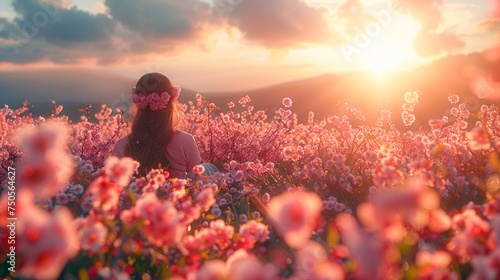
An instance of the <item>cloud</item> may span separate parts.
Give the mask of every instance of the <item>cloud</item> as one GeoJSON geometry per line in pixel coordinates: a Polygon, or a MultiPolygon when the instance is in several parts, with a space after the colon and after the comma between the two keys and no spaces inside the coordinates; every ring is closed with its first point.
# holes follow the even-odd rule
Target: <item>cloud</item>
{"type": "Polygon", "coordinates": [[[108,64],[115,63],[123,59],[124,51],[117,51],[115,46],[112,43],[106,42],[91,44],[86,47],[80,46],[72,48],[68,48],[50,44],[42,40],[29,40],[7,44],[0,44],[0,62],[9,62],[17,64],[25,64],[43,61],[50,61],[59,64],[72,64],[85,62],[89,60],[93,60],[100,64],[108,64]]]}
{"type": "Polygon", "coordinates": [[[71,47],[75,44],[102,42],[109,40],[115,31],[115,23],[103,14],[93,15],[84,11],[74,8],[70,9],[61,7],[52,4],[46,4],[40,1],[34,0],[15,0],[12,4],[14,10],[18,15],[14,20],[18,27],[24,30],[25,35],[37,38],[56,45],[71,47]]]}
{"type": "Polygon", "coordinates": [[[94,59],[102,63],[110,63],[120,59],[117,53],[118,47],[115,41],[116,23],[108,17],[102,14],[94,15],[76,8],[70,8],[68,0],[14,0],[11,5],[17,16],[11,20],[0,18],[0,45],[0,62],[9,62],[21,64],[43,61],[51,61],[57,63],[75,63],[87,59],[94,59]]]}
{"type": "Polygon", "coordinates": [[[241,0],[239,5],[235,5],[226,13],[229,24],[239,29],[244,35],[246,39],[271,48],[290,48],[301,44],[330,42],[334,40],[335,36],[330,28],[326,17],[327,9],[312,7],[303,1],[299,0],[241,0]]]}
{"type": "Polygon", "coordinates": [[[480,26],[481,26],[487,30],[493,32],[499,33],[500,35],[500,18],[498,19],[493,19],[489,18],[491,19],[487,19],[480,22],[480,26]]]}
{"type": "Polygon", "coordinates": [[[207,27],[215,21],[211,14],[211,8],[209,4],[196,0],[169,0],[165,1],[159,0],[147,0],[143,1],[131,0],[106,0],[105,3],[109,8],[109,12],[114,19],[120,22],[124,26],[148,39],[193,39],[204,33],[207,27]]]}
{"type": "Polygon", "coordinates": [[[104,13],[102,14],[106,13],[107,9],[107,6],[102,2],[98,2],[94,4],[94,6],[98,11],[100,13],[104,13]]]}
{"type": "Polygon", "coordinates": [[[211,5],[197,0],[152,0],[142,1],[120,0],[108,0],[101,4],[110,14],[93,14],[79,9],[75,6],[70,7],[70,0],[13,0],[12,6],[16,16],[11,20],[0,17],[0,62],[26,63],[42,61],[51,61],[57,63],[75,63],[85,60],[95,60],[102,64],[113,63],[123,58],[144,54],[153,53],[163,54],[176,51],[182,46],[195,43],[202,42],[211,29],[222,20],[212,15],[211,5]]]}
{"type": "Polygon", "coordinates": [[[414,42],[414,48],[417,53],[422,56],[432,56],[444,52],[448,52],[452,50],[457,50],[461,49],[465,47],[465,43],[454,34],[450,32],[432,33],[427,33],[424,31],[420,31],[417,35],[414,42]]]}
{"type": "MultiPolygon", "coordinates": [[[[0,17],[0,62],[28,63],[42,61],[50,61],[58,63],[76,63],[81,61],[94,60],[101,64],[113,63],[127,58],[137,59],[149,54],[171,54],[187,48],[197,48],[203,51],[203,47],[218,36],[209,37],[213,34],[231,30],[238,30],[244,40],[243,43],[252,43],[274,50],[288,49],[319,44],[337,46],[350,36],[355,35],[366,22],[374,21],[374,17],[363,5],[362,0],[338,0],[335,12],[326,7],[315,5],[303,0],[215,0],[215,6],[204,0],[104,0],[99,2],[101,13],[93,14],[82,10],[72,5],[70,0],[12,0],[14,14],[7,18],[0,17]]],[[[465,45],[451,30],[442,30],[443,16],[440,9],[443,0],[390,0],[402,10],[411,14],[413,18],[421,22],[423,27],[416,39],[415,48],[420,54],[426,56],[461,48],[465,45]]],[[[238,40],[242,37],[236,37],[232,40],[238,40]]]]}
{"type": "Polygon", "coordinates": [[[465,43],[455,34],[449,30],[440,31],[439,29],[443,21],[443,15],[441,9],[444,0],[393,0],[392,4],[398,10],[410,13],[413,18],[421,23],[422,27],[417,36],[414,42],[415,50],[420,56],[431,56],[439,54],[443,52],[450,52],[455,50],[459,50],[465,47],[465,43]]]}
{"type": "Polygon", "coordinates": [[[356,33],[358,32],[360,26],[364,26],[367,21],[373,19],[368,16],[363,3],[359,0],[346,0],[345,2],[341,3],[338,7],[335,12],[335,19],[338,24],[342,26],[344,30],[347,34],[356,33]]]}

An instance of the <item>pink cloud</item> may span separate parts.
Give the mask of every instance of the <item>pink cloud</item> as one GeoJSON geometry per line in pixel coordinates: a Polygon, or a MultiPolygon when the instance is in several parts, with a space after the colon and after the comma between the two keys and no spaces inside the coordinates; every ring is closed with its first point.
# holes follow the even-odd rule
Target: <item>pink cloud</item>
{"type": "Polygon", "coordinates": [[[328,9],[311,7],[306,2],[298,0],[275,0],[271,1],[265,0],[243,0],[240,5],[235,6],[232,11],[228,12],[229,23],[239,29],[244,34],[245,38],[271,48],[291,47],[305,43],[315,43],[332,41],[336,36],[329,27],[326,17],[328,9]]]}
{"type": "Polygon", "coordinates": [[[414,43],[414,48],[417,53],[422,56],[431,56],[439,53],[452,51],[455,50],[459,50],[465,47],[465,43],[456,35],[450,32],[435,33],[423,30],[417,34],[414,43]]]}
{"type": "Polygon", "coordinates": [[[415,50],[420,56],[430,56],[439,54],[443,52],[448,52],[461,49],[465,46],[465,43],[455,34],[450,30],[438,31],[443,21],[442,9],[443,0],[421,0],[417,1],[411,0],[393,0],[393,6],[400,10],[410,13],[413,18],[421,23],[422,27],[414,42],[415,50]]]}

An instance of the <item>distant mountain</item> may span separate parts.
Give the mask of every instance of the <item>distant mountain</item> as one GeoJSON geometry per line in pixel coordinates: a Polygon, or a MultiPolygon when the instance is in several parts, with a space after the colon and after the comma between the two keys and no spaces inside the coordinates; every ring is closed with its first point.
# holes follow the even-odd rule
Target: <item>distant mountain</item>
{"type": "MultiPolygon", "coordinates": [[[[99,105],[104,103],[117,108],[122,108],[129,104],[130,90],[137,83],[135,79],[101,71],[82,69],[49,69],[47,70],[30,70],[24,71],[0,72],[0,106],[7,104],[13,108],[21,106],[25,100],[29,102],[31,107],[30,111],[36,116],[40,115],[45,116],[50,115],[53,108],[51,101],[54,100],[65,107],[63,112],[75,121],[82,114],[78,110],[88,104],[99,105]]],[[[193,99],[194,92],[187,89],[183,89],[183,94],[193,99]]],[[[98,109],[93,108],[94,112],[98,109]]]]}
{"type": "MultiPolygon", "coordinates": [[[[253,106],[257,109],[266,109],[271,112],[282,106],[281,101],[285,96],[293,99],[293,111],[298,113],[300,119],[305,121],[308,111],[314,111],[318,120],[333,114],[341,115],[347,113],[338,104],[346,102],[353,107],[363,111],[369,120],[375,120],[381,108],[392,110],[395,122],[400,123],[404,95],[405,91],[420,91],[420,100],[415,109],[416,120],[422,124],[431,118],[443,116],[450,107],[447,96],[455,93],[468,102],[468,107],[473,111],[478,109],[479,100],[475,97],[471,85],[479,74],[489,75],[500,81],[500,63],[493,63],[485,60],[482,55],[476,53],[468,55],[450,56],[421,67],[408,71],[396,73],[379,78],[369,72],[359,72],[325,75],[308,79],[298,80],[258,89],[234,92],[207,92],[202,94],[209,100],[225,110],[227,102],[236,102],[245,95],[251,96],[253,106]]],[[[134,79],[99,71],[67,69],[56,69],[52,70],[34,70],[18,72],[0,72],[0,104],[5,103],[15,107],[20,105],[25,99],[36,106],[32,111],[34,115],[46,115],[50,113],[52,99],[66,106],[64,113],[75,119],[82,114],[77,111],[88,103],[98,104],[102,103],[121,108],[128,105],[130,89],[135,83],[134,79]]],[[[181,102],[194,99],[195,90],[182,89],[181,102]]]]}
{"type": "Polygon", "coordinates": [[[451,106],[447,98],[450,94],[456,94],[460,96],[462,101],[467,101],[467,107],[472,111],[478,110],[480,102],[486,102],[475,97],[473,84],[478,75],[491,76],[500,82],[500,63],[487,62],[480,53],[447,57],[436,61],[430,64],[408,71],[396,73],[378,78],[373,73],[365,72],[359,72],[327,75],[285,83],[260,89],[238,92],[227,92],[207,93],[208,98],[217,104],[222,104],[230,100],[235,100],[246,95],[250,96],[255,107],[272,109],[280,107],[282,98],[289,97],[293,100],[293,111],[299,114],[299,119],[305,120],[309,111],[314,111],[317,118],[321,119],[329,115],[340,115],[348,113],[340,106],[336,105],[346,102],[351,106],[363,112],[369,120],[375,121],[381,109],[388,109],[393,112],[393,119],[397,124],[401,124],[402,105],[404,104],[404,95],[406,91],[418,91],[420,96],[414,112],[417,118],[416,127],[420,124],[425,124],[431,118],[441,117],[449,112],[451,106]]]}
{"type": "Polygon", "coordinates": [[[79,69],[50,69],[48,70],[35,70],[4,72],[0,72],[0,84],[1,102],[14,105],[20,105],[25,99],[31,103],[36,104],[50,103],[53,98],[61,103],[111,102],[122,94],[128,94],[131,87],[134,83],[133,79],[103,72],[79,69]]]}

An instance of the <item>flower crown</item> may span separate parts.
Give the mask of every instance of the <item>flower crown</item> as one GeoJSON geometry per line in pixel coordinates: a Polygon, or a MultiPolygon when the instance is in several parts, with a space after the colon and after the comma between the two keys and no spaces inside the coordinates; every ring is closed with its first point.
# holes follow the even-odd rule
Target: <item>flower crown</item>
{"type": "Polygon", "coordinates": [[[132,88],[132,93],[131,102],[137,105],[138,109],[144,109],[148,107],[154,111],[163,109],[167,108],[167,105],[170,100],[175,100],[180,96],[181,88],[177,86],[172,86],[170,95],[168,92],[163,92],[160,96],[158,93],[154,92],[146,96],[140,93],[136,88],[132,88]]]}

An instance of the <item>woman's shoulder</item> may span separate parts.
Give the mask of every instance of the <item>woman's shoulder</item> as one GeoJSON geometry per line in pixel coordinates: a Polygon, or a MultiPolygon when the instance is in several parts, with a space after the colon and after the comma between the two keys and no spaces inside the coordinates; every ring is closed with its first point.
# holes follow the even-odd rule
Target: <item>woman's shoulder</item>
{"type": "Polygon", "coordinates": [[[177,130],[174,135],[174,138],[176,138],[182,141],[185,140],[189,140],[194,139],[194,136],[187,132],[181,130],[177,130]]]}
{"type": "Polygon", "coordinates": [[[111,155],[121,157],[123,157],[125,152],[125,148],[128,142],[128,136],[122,138],[117,140],[113,149],[111,155]]]}
{"type": "Polygon", "coordinates": [[[192,134],[179,130],[175,132],[170,144],[171,147],[186,147],[189,149],[196,146],[196,142],[192,134]]]}
{"type": "Polygon", "coordinates": [[[125,145],[128,141],[128,136],[126,136],[117,140],[115,145],[125,145]]]}

